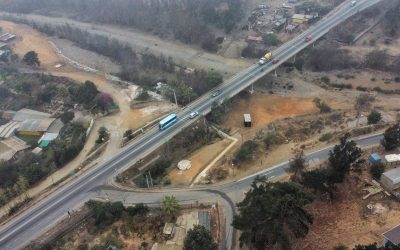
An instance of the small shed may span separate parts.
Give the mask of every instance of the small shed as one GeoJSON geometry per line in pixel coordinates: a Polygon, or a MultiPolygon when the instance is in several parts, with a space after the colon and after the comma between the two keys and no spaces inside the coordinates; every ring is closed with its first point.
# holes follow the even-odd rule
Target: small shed
{"type": "Polygon", "coordinates": [[[250,127],[252,126],[251,115],[249,114],[244,114],[244,126],[246,127],[250,127]]]}
{"type": "Polygon", "coordinates": [[[398,246],[400,243],[400,225],[397,225],[397,226],[389,230],[384,233],[383,232],[384,241],[384,245],[386,246],[390,245],[391,246],[398,246]]]}
{"type": "Polygon", "coordinates": [[[385,160],[387,164],[392,165],[396,165],[400,163],[400,154],[391,154],[389,155],[385,155],[385,160]]]}
{"type": "Polygon", "coordinates": [[[392,169],[383,173],[381,177],[381,182],[383,186],[390,190],[394,190],[400,187],[400,168],[394,168],[396,169],[392,169]]]}
{"type": "Polygon", "coordinates": [[[175,227],[174,223],[165,223],[165,225],[163,229],[163,235],[167,238],[172,238],[174,233],[174,229],[175,227]]]}
{"type": "Polygon", "coordinates": [[[371,165],[376,165],[380,163],[381,163],[381,158],[377,153],[373,153],[369,156],[368,160],[371,165]]]}

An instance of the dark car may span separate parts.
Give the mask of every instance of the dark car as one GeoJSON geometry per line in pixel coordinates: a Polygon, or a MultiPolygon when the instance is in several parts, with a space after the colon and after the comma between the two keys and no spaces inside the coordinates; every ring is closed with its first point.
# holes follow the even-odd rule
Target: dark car
{"type": "Polygon", "coordinates": [[[276,64],[281,61],[279,59],[275,59],[271,62],[274,64],[276,64]]]}
{"type": "Polygon", "coordinates": [[[212,97],[216,97],[216,96],[220,95],[221,91],[220,89],[216,90],[212,95],[212,97]]]}
{"type": "Polygon", "coordinates": [[[305,38],[305,42],[308,42],[312,40],[312,36],[310,35],[305,38]]]}

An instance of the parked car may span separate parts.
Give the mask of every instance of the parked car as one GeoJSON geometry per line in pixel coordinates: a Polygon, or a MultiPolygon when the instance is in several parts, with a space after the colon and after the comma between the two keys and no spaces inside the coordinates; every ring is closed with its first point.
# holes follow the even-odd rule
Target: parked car
{"type": "Polygon", "coordinates": [[[196,111],[193,112],[189,114],[189,118],[192,119],[199,115],[200,114],[196,111]]]}
{"type": "Polygon", "coordinates": [[[216,90],[212,95],[212,97],[216,97],[216,96],[220,95],[221,91],[220,89],[216,90]]]}
{"type": "Polygon", "coordinates": [[[305,42],[308,42],[312,40],[312,36],[310,35],[305,38],[305,42]]]}

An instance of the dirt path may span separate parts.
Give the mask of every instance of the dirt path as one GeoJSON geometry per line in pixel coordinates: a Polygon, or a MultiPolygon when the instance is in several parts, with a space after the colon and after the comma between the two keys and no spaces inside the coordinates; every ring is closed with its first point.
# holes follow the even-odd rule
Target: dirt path
{"type": "Polygon", "coordinates": [[[18,16],[40,23],[44,23],[56,25],[63,25],[67,23],[95,34],[105,35],[111,38],[114,38],[122,42],[128,43],[131,47],[137,51],[148,51],[155,54],[162,54],[167,57],[171,56],[177,63],[190,67],[206,69],[214,69],[228,75],[232,75],[251,65],[253,62],[248,60],[227,58],[219,55],[208,53],[196,48],[177,42],[168,41],[160,38],[137,30],[115,26],[93,24],[75,21],[71,19],[41,16],[37,15],[19,15],[18,16]]]}

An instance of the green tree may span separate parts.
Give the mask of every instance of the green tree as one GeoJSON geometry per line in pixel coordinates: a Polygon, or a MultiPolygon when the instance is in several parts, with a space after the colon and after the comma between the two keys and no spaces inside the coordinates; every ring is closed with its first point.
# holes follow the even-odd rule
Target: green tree
{"type": "Polygon", "coordinates": [[[349,250],[349,248],[344,245],[340,244],[341,245],[335,246],[333,250],[349,250]]]}
{"type": "Polygon", "coordinates": [[[66,124],[73,120],[74,118],[74,112],[68,111],[64,112],[63,114],[61,114],[60,118],[63,123],[66,124]]]}
{"type": "Polygon", "coordinates": [[[29,183],[27,179],[23,176],[19,176],[18,180],[14,185],[14,190],[18,195],[22,195],[25,194],[29,187],[29,183]]]}
{"type": "Polygon", "coordinates": [[[372,176],[374,178],[378,180],[379,180],[381,176],[384,173],[385,169],[385,165],[381,163],[377,164],[373,164],[370,168],[370,173],[372,176]]]}
{"type": "Polygon", "coordinates": [[[269,46],[276,46],[280,44],[281,42],[275,34],[267,34],[263,36],[263,40],[266,45],[269,46]]]}
{"type": "Polygon", "coordinates": [[[223,76],[220,74],[216,72],[209,72],[207,76],[207,81],[210,87],[214,87],[222,83],[223,81],[223,76]]]}
{"type": "Polygon", "coordinates": [[[26,53],[23,58],[23,62],[30,66],[40,66],[40,62],[38,56],[38,54],[34,51],[30,51],[26,53]]]}
{"type": "Polygon", "coordinates": [[[329,162],[332,169],[332,173],[330,177],[333,183],[341,183],[352,168],[357,167],[364,162],[360,158],[362,155],[362,151],[353,140],[348,140],[351,134],[347,134],[340,139],[340,144],[335,146],[329,153],[329,162]]]}
{"type": "Polygon", "coordinates": [[[235,161],[238,163],[246,161],[250,159],[255,151],[257,150],[258,146],[259,145],[254,142],[255,141],[249,140],[245,142],[241,146],[236,152],[234,156],[235,161]]]}
{"type": "Polygon", "coordinates": [[[334,186],[329,182],[329,176],[330,174],[328,169],[324,168],[319,168],[321,169],[317,169],[304,172],[301,175],[301,184],[306,187],[312,189],[313,189],[314,192],[318,192],[324,194],[328,193],[331,198],[333,197],[334,186]]]}
{"type": "Polygon", "coordinates": [[[271,183],[262,178],[256,178],[252,185],[251,190],[247,192],[245,198],[238,205],[239,214],[234,217],[232,226],[241,231],[240,242],[241,246],[245,244],[258,249],[269,249],[278,244],[283,249],[291,249],[290,238],[289,234],[297,238],[306,236],[308,232],[310,224],[312,223],[312,216],[303,207],[312,202],[312,198],[302,191],[294,183],[271,183]]]}
{"type": "Polygon", "coordinates": [[[211,234],[204,226],[199,225],[195,225],[194,228],[189,230],[185,238],[184,243],[184,249],[187,250],[212,250],[216,249],[216,245],[213,241],[211,234]]]}
{"type": "Polygon", "coordinates": [[[396,148],[400,145],[400,123],[398,123],[388,128],[384,133],[384,137],[381,142],[381,143],[385,148],[388,151],[392,150],[396,148]]]}
{"type": "Polygon", "coordinates": [[[77,87],[73,88],[70,89],[71,94],[73,99],[80,103],[84,104],[88,104],[92,102],[96,97],[98,93],[97,87],[94,83],[90,81],[86,81],[86,82],[82,84],[77,87]]]}
{"type": "Polygon", "coordinates": [[[162,202],[162,208],[165,214],[172,217],[176,217],[179,211],[179,206],[178,202],[174,196],[172,195],[169,195],[165,196],[162,202]]]}
{"type": "Polygon", "coordinates": [[[367,120],[368,118],[368,124],[374,124],[378,123],[381,119],[382,118],[381,113],[375,110],[374,110],[368,115],[367,120]]]}

